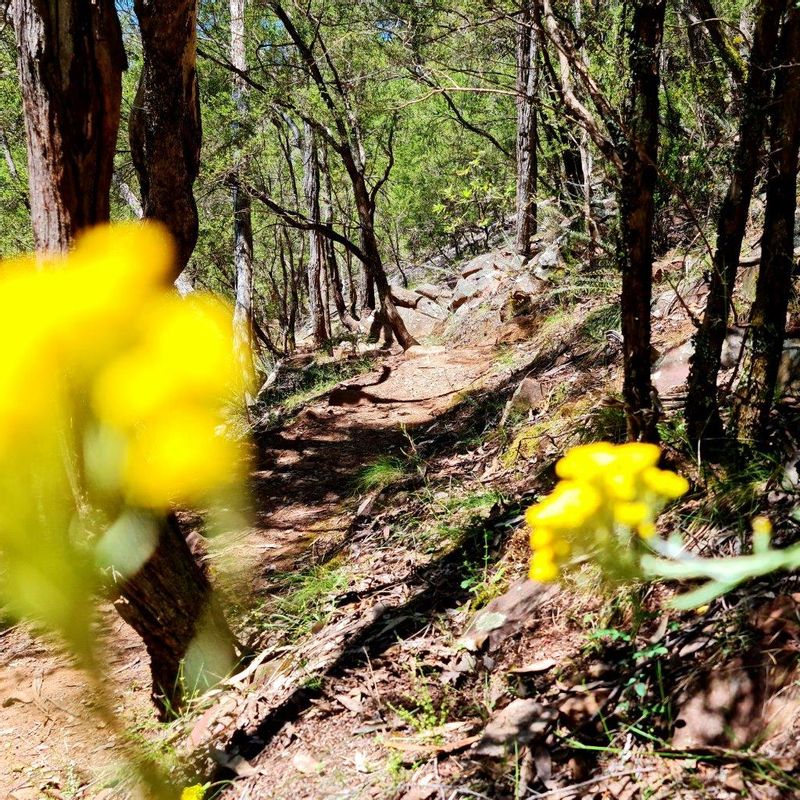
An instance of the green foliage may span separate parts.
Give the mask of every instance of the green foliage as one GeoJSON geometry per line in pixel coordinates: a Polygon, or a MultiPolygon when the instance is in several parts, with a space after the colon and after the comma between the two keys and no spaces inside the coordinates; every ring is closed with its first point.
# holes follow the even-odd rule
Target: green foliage
{"type": "Polygon", "coordinates": [[[348,585],[349,577],[346,567],[334,560],[325,564],[311,567],[297,572],[289,572],[277,578],[284,592],[271,603],[259,611],[255,621],[263,630],[277,632],[283,638],[294,641],[309,633],[314,627],[324,625],[330,618],[334,609],[333,598],[348,585]]]}
{"type": "Polygon", "coordinates": [[[417,662],[413,661],[408,668],[412,685],[412,692],[405,695],[403,705],[387,704],[394,713],[413,730],[419,735],[435,742],[442,740],[441,727],[447,722],[451,709],[451,704],[446,694],[442,697],[435,699],[428,679],[417,662]]]}
{"type": "Polygon", "coordinates": [[[392,484],[399,483],[408,476],[408,462],[396,457],[388,456],[383,456],[373,463],[361,469],[356,479],[356,484],[360,492],[367,492],[377,489],[381,489],[392,484]]]}

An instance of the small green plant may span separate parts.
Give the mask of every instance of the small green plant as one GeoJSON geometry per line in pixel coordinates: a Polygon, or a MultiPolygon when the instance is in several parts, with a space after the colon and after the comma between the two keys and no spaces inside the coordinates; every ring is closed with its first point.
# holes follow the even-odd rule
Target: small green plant
{"type": "Polygon", "coordinates": [[[437,741],[441,735],[438,731],[447,721],[451,708],[451,701],[445,696],[437,705],[432,695],[429,682],[416,661],[409,665],[409,670],[413,693],[409,693],[404,696],[408,706],[387,705],[399,718],[418,734],[437,741]]]}
{"type": "Polygon", "coordinates": [[[601,306],[589,313],[580,328],[580,334],[596,342],[605,342],[607,332],[619,330],[621,323],[621,312],[619,303],[616,302],[608,305],[601,306]]]}
{"type": "Polygon", "coordinates": [[[277,631],[289,641],[294,641],[305,635],[317,625],[325,624],[330,618],[333,612],[332,598],[347,586],[349,578],[346,569],[334,560],[326,564],[314,566],[306,570],[285,574],[281,581],[287,593],[274,601],[272,609],[266,612],[266,619],[262,624],[265,629],[277,631]]]}
{"type": "Polygon", "coordinates": [[[472,604],[473,608],[479,608],[501,594],[506,585],[505,572],[505,567],[493,568],[490,551],[491,535],[489,531],[483,530],[483,545],[480,560],[476,561],[464,560],[462,567],[462,572],[465,576],[460,583],[461,588],[469,591],[472,596],[472,604]]]}
{"type": "Polygon", "coordinates": [[[384,488],[390,485],[398,483],[409,476],[408,462],[393,456],[382,456],[373,463],[361,469],[356,480],[357,489],[362,493],[384,488]]]}

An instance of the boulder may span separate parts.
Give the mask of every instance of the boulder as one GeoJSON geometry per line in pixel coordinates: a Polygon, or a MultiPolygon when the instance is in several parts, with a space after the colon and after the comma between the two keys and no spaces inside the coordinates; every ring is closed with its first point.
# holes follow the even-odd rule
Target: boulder
{"type": "Polygon", "coordinates": [[[470,277],[462,278],[456,285],[450,305],[451,310],[456,310],[467,302],[476,298],[485,298],[492,294],[499,286],[499,276],[487,270],[471,274],[470,277]]]}
{"type": "Polygon", "coordinates": [[[438,323],[437,319],[422,313],[415,309],[399,306],[397,310],[410,334],[417,339],[424,338],[431,335],[438,323]]]}
{"type": "Polygon", "coordinates": [[[554,244],[542,251],[542,252],[537,259],[537,267],[541,270],[545,270],[546,271],[554,269],[558,266],[560,259],[560,253],[559,248],[554,244]]]}
{"type": "Polygon", "coordinates": [[[670,289],[661,293],[654,298],[651,305],[652,315],[655,319],[660,319],[669,317],[678,300],[677,294],[674,290],[670,289]]]}
{"type": "Polygon", "coordinates": [[[440,321],[446,320],[449,316],[447,310],[435,302],[425,297],[422,297],[417,305],[416,310],[420,313],[440,321]]]}
{"type": "Polygon", "coordinates": [[[474,258],[465,264],[460,273],[463,278],[467,278],[477,273],[487,270],[492,270],[501,271],[500,259],[494,253],[484,253],[474,258]]]}
{"type": "Polygon", "coordinates": [[[421,296],[433,301],[437,301],[444,296],[451,296],[451,292],[445,288],[429,283],[424,283],[414,287],[414,291],[421,296]]]}
{"type": "Polygon", "coordinates": [[[538,408],[544,403],[548,395],[548,393],[542,382],[531,377],[524,378],[515,391],[509,401],[508,406],[508,411],[520,411],[522,412],[538,408]]]}
{"type": "Polygon", "coordinates": [[[782,356],[778,374],[778,390],[782,398],[790,397],[795,398],[800,396],[800,339],[787,339],[784,343],[782,356]]]}
{"type": "Polygon", "coordinates": [[[691,341],[669,349],[659,361],[652,375],[653,385],[660,395],[667,395],[685,384],[689,374],[691,357],[693,352],[693,345],[691,341]]]}
{"type": "Polygon", "coordinates": [[[421,297],[421,295],[414,291],[409,290],[399,286],[393,285],[390,288],[392,298],[397,306],[415,309],[421,297]]]}

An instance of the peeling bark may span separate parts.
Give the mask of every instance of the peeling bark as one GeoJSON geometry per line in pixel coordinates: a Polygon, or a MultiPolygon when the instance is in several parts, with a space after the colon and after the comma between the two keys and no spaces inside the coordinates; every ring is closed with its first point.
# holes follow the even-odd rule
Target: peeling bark
{"type": "Polygon", "coordinates": [[[135,0],[134,7],[141,29],[143,52],[142,73],[130,121],[130,140],[134,165],[138,174],[145,217],[163,222],[175,237],[178,248],[178,260],[173,278],[178,276],[189,261],[198,237],[198,215],[192,187],[198,174],[201,142],[201,123],[196,63],[196,0],[135,0]]]}
{"type": "Polygon", "coordinates": [[[163,719],[181,707],[186,691],[205,690],[227,675],[236,662],[233,637],[213,597],[212,589],[204,569],[200,567],[173,515],[169,515],[160,525],[159,540],[155,552],[134,577],[120,585],[120,598],[114,603],[122,618],[142,637],[151,660],[152,698],[163,719]]]}
{"type": "Polygon", "coordinates": [[[14,0],[12,8],[26,128],[31,215],[36,249],[47,253],[67,250],[82,229],[108,220],[114,153],[120,118],[121,92],[121,74],[126,64],[119,23],[112,0],[14,0]]]}
{"type": "Polygon", "coordinates": [[[247,86],[242,76],[247,68],[245,41],[245,0],[230,0],[230,49],[231,63],[237,71],[232,74],[232,97],[237,117],[233,124],[233,138],[237,145],[234,149],[231,183],[234,229],[234,243],[233,254],[235,281],[235,300],[233,322],[233,347],[242,373],[246,378],[254,372],[253,354],[253,243],[251,201],[250,194],[242,189],[240,180],[241,160],[238,144],[242,121],[247,116],[247,86]]]}
{"type": "MultiPolygon", "coordinates": [[[[312,229],[309,233],[309,255],[307,263],[307,276],[309,309],[312,325],[312,337],[316,347],[322,347],[330,339],[325,319],[322,289],[322,270],[326,260],[326,249],[324,237],[319,231],[312,229]]],[[[309,219],[316,225],[321,224],[320,192],[320,168],[317,142],[313,128],[306,122],[304,129],[302,147],[303,169],[303,187],[309,219]]]]}

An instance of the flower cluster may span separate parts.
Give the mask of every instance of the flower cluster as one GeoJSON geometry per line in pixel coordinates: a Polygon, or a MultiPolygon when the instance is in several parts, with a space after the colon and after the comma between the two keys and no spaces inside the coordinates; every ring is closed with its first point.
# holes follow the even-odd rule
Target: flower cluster
{"type": "Polygon", "coordinates": [[[616,578],[624,578],[636,573],[638,565],[639,540],[651,538],[656,532],[655,521],[665,504],[688,491],[688,482],[679,474],[657,468],[661,450],[655,445],[636,443],[617,445],[602,442],[573,448],[556,464],[556,472],[560,480],[551,494],[526,511],[526,520],[531,529],[530,540],[533,552],[530,569],[531,580],[551,581],[557,578],[564,563],[572,555],[591,552],[595,554],[607,573],[616,578]]]}
{"type": "Polygon", "coordinates": [[[233,351],[231,313],[221,301],[198,292],[181,299],[170,284],[176,251],[165,229],[150,223],[98,227],[84,235],[69,255],[15,260],[0,265],[0,338],[4,355],[0,359],[0,555],[3,567],[0,594],[20,616],[33,616],[74,641],[87,633],[81,618],[95,572],[85,545],[125,517],[126,509],[158,515],[175,503],[204,505],[239,483],[243,460],[240,444],[221,434],[223,406],[244,394],[250,377],[242,375],[233,351]]]}

